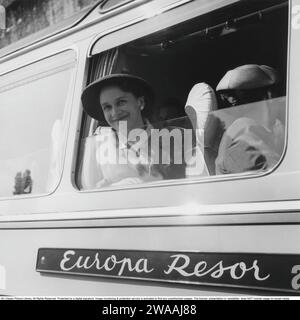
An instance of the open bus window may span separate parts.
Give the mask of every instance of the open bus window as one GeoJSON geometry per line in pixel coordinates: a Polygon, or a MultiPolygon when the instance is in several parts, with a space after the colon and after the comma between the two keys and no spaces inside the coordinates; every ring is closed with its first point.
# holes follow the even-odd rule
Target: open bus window
{"type": "MultiPolygon", "coordinates": [[[[283,153],[285,137],[287,50],[288,16],[288,3],[284,1],[245,1],[215,11],[205,15],[115,47],[109,50],[95,54],[91,59],[89,74],[89,83],[91,88],[97,81],[102,85],[95,85],[92,91],[85,90],[83,94],[83,105],[87,113],[82,128],[82,142],[80,146],[77,168],[77,184],[82,189],[91,189],[112,186],[120,186],[139,183],[157,183],[157,181],[177,179],[198,179],[231,174],[244,175],[269,171],[277,165],[283,153]],[[140,135],[135,132],[134,139],[128,144],[128,132],[126,132],[126,144],[122,143],[123,136],[105,116],[105,110],[101,104],[103,92],[110,86],[127,91],[112,81],[106,82],[98,79],[114,78],[119,74],[134,75],[146,81],[153,90],[155,98],[151,104],[145,105],[141,116],[144,122],[131,129],[143,130],[140,135]],[[84,104],[87,97],[91,93],[95,95],[94,111],[90,113],[84,104]],[[125,146],[127,163],[122,162],[124,158],[120,146],[125,146]],[[240,79],[236,74],[240,67],[245,69],[240,79]],[[132,153],[133,162],[127,161],[132,153]],[[102,114],[99,119],[93,112],[102,114]],[[153,140],[158,144],[153,146],[153,140]],[[248,72],[247,67],[253,70],[248,72]]],[[[121,110],[119,120],[129,123],[121,110]]],[[[113,103],[109,103],[109,108],[114,109],[113,103]]]]}
{"type": "Polygon", "coordinates": [[[36,194],[51,193],[57,185],[61,175],[67,120],[67,114],[66,101],[71,82],[76,56],[73,51],[69,50],[7,73],[1,76],[0,85],[0,126],[1,130],[0,141],[0,174],[1,178],[0,187],[0,197],[36,194]]]}

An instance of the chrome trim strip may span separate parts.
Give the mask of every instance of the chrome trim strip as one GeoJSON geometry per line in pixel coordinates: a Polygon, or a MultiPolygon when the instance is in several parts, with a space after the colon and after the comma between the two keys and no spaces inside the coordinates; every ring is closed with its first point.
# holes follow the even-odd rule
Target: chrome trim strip
{"type": "Polygon", "coordinates": [[[114,11],[120,8],[125,6],[129,9],[136,6],[140,5],[144,3],[150,2],[152,0],[122,0],[124,1],[120,3],[115,5],[108,9],[103,9],[103,7],[109,0],[102,0],[99,5],[99,10],[100,14],[106,14],[110,12],[114,11]]]}
{"type": "Polygon", "coordinates": [[[0,229],[35,229],[39,228],[52,229],[71,228],[78,229],[101,228],[147,228],[170,227],[184,227],[225,226],[249,226],[266,225],[270,226],[279,225],[300,225],[300,209],[265,210],[262,209],[253,211],[247,210],[243,211],[233,210],[229,212],[215,211],[217,212],[200,212],[196,213],[184,211],[184,207],[177,210],[163,210],[163,208],[152,208],[158,213],[155,215],[149,214],[150,208],[143,210],[137,210],[132,214],[127,214],[121,210],[114,212],[92,211],[60,213],[30,214],[26,214],[11,216],[0,216],[0,229]]]}

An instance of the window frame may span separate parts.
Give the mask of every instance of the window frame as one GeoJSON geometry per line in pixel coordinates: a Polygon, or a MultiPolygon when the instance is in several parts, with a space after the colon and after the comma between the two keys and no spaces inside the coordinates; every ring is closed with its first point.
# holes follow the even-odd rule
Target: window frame
{"type": "MultiPolygon", "coordinates": [[[[5,76],[6,74],[10,74],[23,68],[25,68],[48,59],[59,55],[68,52],[72,53],[75,57],[68,64],[72,63],[72,67],[69,69],[73,69],[69,81],[69,89],[66,94],[65,101],[66,123],[66,127],[63,136],[64,140],[62,143],[63,147],[62,150],[62,154],[61,171],[59,177],[54,185],[49,192],[35,193],[6,196],[0,197],[0,201],[27,199],[46,197],[54,193],[59,186],[61,182],[63,176],[64,170],[64,166],[66,155],[67,143],[67,139],[70,126],[70,118],[72,106],[73,94],[76,79],[76,75],[78,66],[78,49],[73,47],[61,50],[55,51],[48,55],[38,59],[35,59],[27,63],[20,65],[16,68],[10,69],[0,74],[0,76],[5,76]]],[[[51,73],[51,70],[54,70],[56,68],[51,68],[46,71],[51,74],[55,74],[55,72],[51,73]]],[[[39,79],[43,79],[46,77],[41,77],[35,80],[38,81],[39,79]]]]}
{"type": "MultiPolygon", "coordinates": [[[[196,1],[194,0],[184,0],[173,3],[161,9],[157,7],[157,12],[150,13],[152,15],[144,16],[139,18],[105,32],[101,33],[94,39],[89,48],[87,58],[90,59],[94,56],[110,49],[116,48],[131,42],[171,27],[187,22],[192,19],[208,13],[214,10],[223,8],[228,5],[240,3],[240,0],[224,0],[222,4],[216,1],[216,5],[214,9],[206,9],[207,11],[195,14],[194,12],[184,19],[181,18],[180,21],[173,22],[174,18],[171,13],[180,7],[196,1]],[[138,25],[148,24],[148,28],[141,27],[136,29],[143,30],[143,36],[134,36],[134,39],[129,40],[119,36],[119,39],[116,39],[119,33],[123,31],[131,34],[127,30],[138,25]],[[95,49],[97,44],[101,46],[104,38],[111,38],[106,42],[110,44],[100,51],[95,49]],[[151,23],[152,18],[158,18],[163,26],[156,30],[155,23],[151,23]],[[170,12],[171,16],[166,24],[164,15],[170,12]],[[148,30],[150,26],[151,31],[148,30]]],[[[266,176],[272,174],[281,164],[287,152],[288,142],[288,118],[289,110],[288,91],[289,85],[288,80],[289,78],[290,52],[291,23],[290,19],[291,15],[291,0],[288,0],[288,8],[287,43],[286,83],[285,122],[285,136],[284,147],[279,160],[276,165],[266,171],[256,172],[251,171],[235,174],[212,175],[207,177],[199,177],[184,179],[172,179],[141,183],[131,185],[111,186],[94,189],[81,189],[76,185],[77,177],[77,172],[75,168],[77,168],[78,157],[81,140],[78,141],[77,149],[74,170],[75,174],[72,183],[79,192],[84,193],[129,190],[140,188],[147,188],[173,186],[179,186],[195,184],[223,182],[250,179],[254,179],[266,176]]],[[[87,67],[86,74],[90,71],[87,67]]]]}

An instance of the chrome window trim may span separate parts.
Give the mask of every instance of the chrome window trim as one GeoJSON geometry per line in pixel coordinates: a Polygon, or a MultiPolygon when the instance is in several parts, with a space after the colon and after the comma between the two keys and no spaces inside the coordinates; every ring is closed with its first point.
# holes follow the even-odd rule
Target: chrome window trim
{"type": "Polygon", "coordinates": [[[206,206],[204,210],[199,206],[191,209],[189,213],[183,213],[187,208],[186,206],[143,208],[110,210],[78,211],[72,211],[67,214],[52,212],[37,214],[27,214],[8,216],[0,216],[0,229],[36,229],[45,228],[49,229],[66,228],[74,228],[78,229],[93,228],[135,228],[154,227],[158,228],[173,227],[199,227],[222,226],[256,226],[267,225],[271,226],[280,225],[300,225],[300,220],[299,201],[282,201],[280,202],[258,203],[253,203],[250,209],[250,204],[229,204],[221,208],[217,205],[206,206]],[[157,215],[152,213],[157,211],[157,215]]]}
{"type": "Polygon", "coordinates": [[[142,4],[145,3],[152,1],[153,0],[122,0],[124,1],[120,3],[115,5],[108,9],[103,9],[103,6],[107,4],[110,0],[102,0],[99,5],[99,10],[100,14],[106,14],[110,12],[114,11],[120,8],[129,9],[142,4]]]}

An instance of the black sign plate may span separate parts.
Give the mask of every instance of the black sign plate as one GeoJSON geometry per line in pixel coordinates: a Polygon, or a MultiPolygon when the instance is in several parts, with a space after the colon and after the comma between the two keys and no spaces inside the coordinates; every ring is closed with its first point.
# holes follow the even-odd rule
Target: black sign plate
{"type": "Polygon", "coordinates": [[[38,253],[36,270],[40,272],[59,273],[74,275],[96,276],[123,279],[135,279],[179,283],[231,287],[248,288],[296,293],[300,293],[300,255],[286,254],[235,253],[174,252],[162,251],[112,250],[40,248],[38,253]]]}

